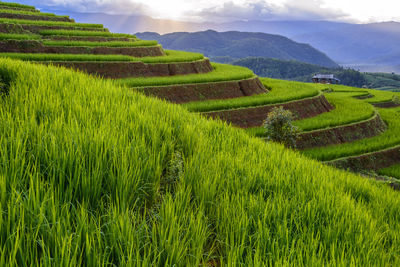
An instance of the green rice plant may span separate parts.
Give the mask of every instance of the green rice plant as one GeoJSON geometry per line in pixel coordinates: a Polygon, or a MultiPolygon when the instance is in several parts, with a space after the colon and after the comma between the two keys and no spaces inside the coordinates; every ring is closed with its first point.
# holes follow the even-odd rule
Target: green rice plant
{"type": "Polygon", "coordinates": [[[41,36],[40,35],[30,34],[23,34],[5,33],[0,33],[0,40],[40,40],[41,38],[41,36]]]}
{"type": "Polygon", "coordinates": [[[0,13],[18,14],[27,15],[44,16],[62,18],[69,18],[69,16],[67,16],[61,15],[63,16],[52,14],[54,13],[46,13],[34,11],[17,10],[9,9],[2,9],[0,4],[0,13]]]}
{"type": "Polygon", "coordinates": [[[43,30],[39,32],[39,33],[44,36],[68,36],[72,37],[77,36],[100,37],[110,37],[135,38],[135,36],[130,34],[116,33],[112,33],[105,31],[90,31],[70,30],[43,30]]]}
{"type": "Polygon", "coordinates": [[[271,91],[269,93],[231,99],[200,101],[192,102],[183,104],[188,110],[196,112],[206,112],[251,107],[287,102],[315,96],[319,94],[319,90],[311,84],[287,81],[265,78],[261,78],[261,80],[266,87],[271,91]]]}
{"type": "Polygon", "coordinates": [[[112,81],[96,79],[74,71],[0,58],[0,75],[12,81],[9,94],[0,100],[0,266],[19,266],[101,266],[198,266],[202,265],[241,266],[291,265],[296,266],[398,266],[400,262],[400,195],[382,183],[323,165],[276,144],[263,142],[225,124],[190,113],[180,106],[136,93],[128,88],[117,87],[112,81]]]}
{"type": "Polygon", "coordinates": [[[306,156],[323,161],[327,161],[345,157],[354,156],[385,149],[395,146],[400,145],[400,109],[396,108],[394,109],[378,109],[382,119],[388,124],[388,129],[383,133],[377,136],[360,140],[353,142],[337,145],[328,146],[323,148],[307,149],[302,151],[306,156]]]}
{"type": "Polygon", "coordinates": [[[353,98],[351,93],[329,93],[331,94],[324,94],[330,104],[336,108],[332,111],[321,114],[315,117],[309,118],[302,120],[296,121],[294,124],[304,131],[310,131],[319,129],[328,128],[339,126],[361,121],[372,118],[375,113],[374,107],[364,101],[353,98]]]}
{"type": "Polygon", "coordinates": [[[255,77],[254,73],[250,70],[243,67],[224,64],[215,63],[211,63],[213,67],[213,71],[206,73],[197,74],[177,75],[166,77],[151,77],[135,78],[119,79],[114,81],[119,85],[124,85],[130,87],[159,86],[179,84],[189,84],[200,83],[217,82],[228,81],[241,80],[250,78],[255,77]]]}
{"type": "Polygon", "coordinates": [[[199,60],[204,59],[203,55],[198,53],[186,52],[181,51],[165,50],[166,56],[142,57],[134,57],[122,55],[102,55],[80,54],[51,54],[29,53],[0,53],[0,57],[5,57],[27,61],[80,61],[78,62],[91,61],[103,62],[112,61],[127,61],[132,62],[155,63],[162,63],[185,62],[190,62],[199,60]]]}
{"type": "Polygon", "coordinates": [[[32,20],[12,19],[4,18],[0,18],[0,23],[7,24],[19,24],[28,25],[49,26],[59,26],[83,28],[103,29],[103,25],[101,24],[78,23],[72,22],[52,21],[32,20]]]}
{"type": "Polygon", "coordinates": [[[398,95],[400,94],[394,92],[390,92],[372,89],[368,89],[351,87],[340,85],[331,85],[332,89],[336,92],[360,92],[360,95],[366,94],[370,93],[374,97],[365,99],[363,100],[369,103],[378,103],[390,101],[394,95],[398,95]]]}
{"type": "Polygon", "coordinates": [[[35,10],[37,9],[33,6],[25,5],[17,3],[12,3],[0,1],[0,7],[5,7],[18,8],[31,10],[35,10]]]}
{"type": "MultiPolygon", "coordinates": [[[[369,104],[363,101],[355,99],[353,97],[355,93],[345,93],[342,92],[338,93],[334,93],[324,94],[330,104],[336,108],[328,112],[323,113],[317,116],[301,120],[293,121],[294,125],[298,127],[302,132],[330,128],[362,121],[373,117],[375,113],[375,109],[369,104]]],[[[248,133],[254,136],[262,137],[266,136],[263,127],[254,127],[252,128],[245,129],[248,133]]]]}
{"type": "Polygon", "coordinates": [[[42,43],[47,46],[66,46],[87,47],[137,47],[154,46],[158,45],[157,41],[138,40],[133,42],[129,41],[130,42],[118,41],[99,42],[83,41],[66,41],[50,40],[46,40],[42,42],[42,43]]]}
{"type": "Polygon", "coordinates": [[[400,164],[398,164],[385,168],[381,169],[377,171],[378,173],[379,174],[392,177],[399,179],[400,179],[400,164]]]}

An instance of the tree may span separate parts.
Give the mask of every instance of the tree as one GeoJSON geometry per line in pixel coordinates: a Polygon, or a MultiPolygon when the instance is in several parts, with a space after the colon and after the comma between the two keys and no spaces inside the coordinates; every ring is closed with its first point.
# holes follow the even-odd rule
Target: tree
{"type": "Polygon", "coordinates": [[[299,131],[297,127],[292,124],[294,117],[293,113],[289,110],[285,110],[282,106],[280,108],[276,107],[268,114],[267,118],[264,122],[264,126],[266,134],[268,140],[277,142],[289,147],[296,148],[296,142],[299,136],[299,131]]]}

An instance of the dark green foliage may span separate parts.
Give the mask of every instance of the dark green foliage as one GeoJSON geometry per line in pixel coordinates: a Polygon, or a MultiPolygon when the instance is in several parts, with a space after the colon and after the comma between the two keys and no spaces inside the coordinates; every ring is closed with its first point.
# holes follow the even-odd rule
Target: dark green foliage
{"type": "Polygon", "coordinates": [[[268,114],[267,118],[264,122],[264,126],[267,140],[274,141],[282,144],[288,147],[292,147],[292,148],[296,147],[296,142],[299,136],[299,131],[298,127],[294,126],[292,122],[295,118],[293,114],[290,110],[286,110],[282,107],[276,107],[268,114]]]}
{"type": "Polygon", "coordinates": [[[317,73],[326,74],[333,74],[342,81],[340,83],[348,86],[361,87],[367,84],[367,81],[364,74],[354,70],[341,68],[327,68],[316,65],[306,63],[292,60],[290,61],[280,60],[271,58],[251,57],[235,60],[232,64],[247,67],[253,70],[258,76],[280,79],[284,79],[305,82],[312,82],[312,76],[317,73]]]}
{"type": "MultiPolygon", "coordinates": [[[[338,65],[323,53],[307,44],[298,43],[283,36],[262,33],[240,32],[234,31],[224,32],[208,31],[190,33],[186,32],[178,32],[162,35],[154,33],[138,33],[137,35],[140,39],[149,40],[156,40],[167,49],[176,49],[203,53],[206,56],[211,58],[228,56],[236,59],[248,57],[261,57],[276,58],[286,60],[296,60],[329,67],[337,67],[338,65]]],[[[221,63],[228,63],[225,58],[221,58],[221,63]]]]}
{"type": "Polygon", "coordinates": [[[341,84],[356,87],[362,87],[367,84],[366,76],[358,71],[350,69],[338,69],[337,71],[333,72],[340,81],[341,84]]]}
{"type": "Polygon", "coordinates": [[[387,73],[365,73],[368,83],[367,83],[369,88],[374,88],[382,90],[391,91],[399,91],[400,89],[400,75],[387,73]]]}

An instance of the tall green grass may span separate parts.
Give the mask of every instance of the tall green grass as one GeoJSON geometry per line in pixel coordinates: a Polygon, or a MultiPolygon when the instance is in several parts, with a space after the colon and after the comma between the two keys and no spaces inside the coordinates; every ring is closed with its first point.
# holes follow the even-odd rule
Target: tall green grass
{"type": "Polygon", "coordinates": [[[102,55],[80,54],[61,54],[19,53],[0,53],[0,57],[5,57],[27,61],[81,61],[79,62],[88,61],[96,61],[100,62],[113,61],[126,61],[133,62],[156,63],[161,63],[184,62],[190,62],[199,60],[204,59],[204,55],[197,53],[188,52],[169,50],[165,50],[166,56],[138,57],[134,57],[122,55],[102,55]]]}
{"type": "Polygon", "coordinates": [[[324,94],[327,99],[335,108],[334,110],[321,114],[318,116],[301,120],[295,122],[296,126],[297,126],[304,131],[309,131],[326,128],[334,127],[361,121],[368,119],[373,117],[375,113],[374,107],[367,103],[363,101],[353,98],[351,93],[329,93],[331,94],[324,94]]]}
{"type": "Polygon", "coordinates": [[[335,159],[343,157],[358,155],[389,148],[393,146],[400,145],[400,134],[399,136],[400,128],[400,109],[396,108],[397,109],[378,109],[380,114],[382,118],[388,125],[388,129],[383,133],[377,136],[339,145],[335,145],[324,147],[323,149],[319,148],[303,150],[302,152],[308,156],[319,160],[326,161],[335,159]]]}
{"type": "Polygon", "coordinates": [[[213,67],[213,71],[208,73],[194,74],[181,75],[177,75],[166,77],[133,78],[119,79],[114,81],[119,85],[124,85],[130,87],[157,86],[180,84],[206,83],[211,82],[231,81],[236,80],[241,80],[250,78],[255,77],[254,73],[250,70],[243,67],[224,64],[211,63],[213,67]]]}
{"type": "Polygon", "coordinates": [[[331,85],[332,89],[337,92],[358,92],[367,94],[368,93],[374,96],[370,98],[365,99],[363,100],[369,103],[377,103],[390,101],[394,95],[398,95],[400,94],[394,92],[390,92],[372,89],[366,89],[351,87],[340,85],[331,85]]]}
{"type": "Polygon", "coordinates": [[[137,94],[126,88],[118,88],[110,81],[94,79],[80,73],[0,58],[0,73],[3,79],[11,82],[9,94],[0,98],[0,265],[39,266],[107,266],[198,266],[202,265],[241,266],[284,265],[289,266],[397,266],[400,262],[400,195],[383,184],[323,165],[273,143],[265,143],[231,127],[189,113],[181,107],[137,94]]]}
{"type": "Polygon", "coordinates": [[[33,11],[27,10],[28,11],[22,10],[2,9],[0,4],[0,13],[18,14],[27,15],[44,16],[62,18],[69,18],[69,16],[64,16],[56,15],[52,13],[47,13],[39,12],[32,10],[33,11]]]}
{"type": "Polygon", "coordinates": [[[393,177],[399,179],[400,179],[400,164],[399,164],[378,170],[377,172],[382,175],[393,177]]]}
{"type": "Polygon", "coordinates": [[[206,112],[249,107],[267,105],[296,100],[319,95],[319,90],[311,84],[306,84],[297,82],[293,82],[264,78],[260,78],[263,83],[270,91],[269,93],[244,97],[230,99],[201,101],[192,102],[183,104],[188,110],[196,112],[206,112]]]}
{"type": "Polygon", "coordinates": [[[85,47],[137,47],[154,46],[158,45],[157,41],[153,41],[141,40],[132,42],[114,41],[102,42],[80,41],[69,41],[49,40],[45,40],[42,44],[49,46],[75,46],[80,47],[78,46],[85,47]]]}
{"type": "Polygon", "coordinates": [[[130,34],[116,33],[112,33],[105,31],[90,31],[70,30],[44,30],[40,31],[40,34],[44,36],[72,36],[70,37],[77,36],[100,37],[113,37],[132,38],[136,38],[135,36],[130,34]]]}
{"type": "Polygon", "coordinates": [[[41,37],[40,35],[28,34],[23,34],[5,33],[0,33],[0,40],[37,40],[41,39],[41,37]]]}
{"type": "MultiPolygon", "coordinates": [[[[302,131],[309,131],[340,126],[365,120],[373,117],[375,113],[375,109],[371,105],[360,100],[355,99],[352,97],[354,93],[329,93],[324,95],[331,105],[335,107],[335,109],[321,114],[317,116],[301,120],[294,121],[294,125],[298,127],[302,131]]],[[[245,130],[251,135],[261,137],[265,136],[265,129],[262,127],[252,127],[245,130]]]]}
{"type": "Polygon", "coordinates": [[[0,7],[5,7],[18,8],[31,10],[35,10],[37,9],[33,6],[20,4],[18,3],[12,3],[0,1],[0,7]]]}
{"type": "Polygon", "coordinates": [[[12,19],[4,18],[0,18],[0,23],[15,24],[31,25],[48,26],[62,26],[71,27],[84,28],[103,29],[103,25],[101,24],[78,23],[72,22],[52,21],[32,20],[12,19]]]}

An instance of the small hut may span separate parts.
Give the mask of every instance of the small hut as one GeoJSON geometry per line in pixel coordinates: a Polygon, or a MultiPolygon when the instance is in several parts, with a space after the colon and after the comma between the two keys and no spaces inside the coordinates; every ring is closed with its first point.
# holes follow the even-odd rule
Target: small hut
{"type": "Polygon", "coordinates": [[[329,84],[339,84],[340,82],[340,80],[336,78],[335,78],[333,74],[315,74],[312,79],[314,83],[329,84]]]}

